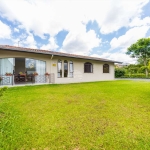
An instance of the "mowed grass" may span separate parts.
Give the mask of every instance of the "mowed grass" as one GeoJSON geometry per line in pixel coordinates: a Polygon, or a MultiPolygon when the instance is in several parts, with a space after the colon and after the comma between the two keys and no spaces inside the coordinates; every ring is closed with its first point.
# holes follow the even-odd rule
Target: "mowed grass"
{"type": "Polygon", "coordinates": [[[55,85],[30,86],[9,88],[0,99],[0,150],[149,150],[150,148],[150,82],[126,81],[108,81],[104,82],[83,83],[77,84],[55,85]]]}

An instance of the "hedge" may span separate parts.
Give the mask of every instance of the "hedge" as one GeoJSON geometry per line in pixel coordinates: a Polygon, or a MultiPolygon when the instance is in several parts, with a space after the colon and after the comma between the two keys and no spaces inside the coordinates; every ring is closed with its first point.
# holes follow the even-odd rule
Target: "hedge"
{"type": "Polygon", "coordinates": [[[150,79],[150,74],[147,78],[145,74],[125,74],[125,75],[120,78],[141,78],[150,79]]]}

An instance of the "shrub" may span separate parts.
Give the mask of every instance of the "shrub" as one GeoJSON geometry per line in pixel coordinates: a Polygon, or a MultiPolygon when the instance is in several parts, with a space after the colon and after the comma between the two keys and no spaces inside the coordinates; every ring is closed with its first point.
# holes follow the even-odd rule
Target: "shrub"
{"type": "Polygon", "coordinates": [[[125,70],[121,68],[116,68],[115,71],[115,76],[116,78],[124,76],[125,72],[125,70]]]}
{"type": "Polygon", "coordinates": [[[143,66],[139,68],[139,72],[144,73],[147,68],[147,66],[143,66]]]}
{"type": "Polygon", "coordinates": [[[141,74],[126,74],[123,76],[121,77],[126,78],[148,78],[149,80],[150,76],[146,77],[147,76],[143,73],[139,73],[141,74]]]}

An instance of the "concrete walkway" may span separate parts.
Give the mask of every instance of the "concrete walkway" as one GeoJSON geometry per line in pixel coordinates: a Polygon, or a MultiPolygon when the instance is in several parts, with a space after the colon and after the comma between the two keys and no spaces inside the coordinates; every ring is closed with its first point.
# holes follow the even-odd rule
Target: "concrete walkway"
{"type": "Polygon", "coordinates": [[[40,85],[44,85],[53,84],[51,83],[35,83],[33,84],[21,84],[7,85],[0,85],[0,89],[2,87],[13,87],[26,86],[33,86],[40,85]]]}

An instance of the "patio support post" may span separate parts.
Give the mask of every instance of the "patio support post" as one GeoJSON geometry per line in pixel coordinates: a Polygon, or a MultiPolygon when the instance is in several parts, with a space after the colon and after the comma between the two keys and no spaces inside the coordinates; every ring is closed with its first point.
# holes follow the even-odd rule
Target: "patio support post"
{"type": "Polygon", "coordinates": [[[14,84],[14,73],[12,76],[12,87],[14,84]]]}
{"type": "Polygon", "coordinates": [[[49,75],[49,84],[50,82],[50,73],[49,75]]]}

